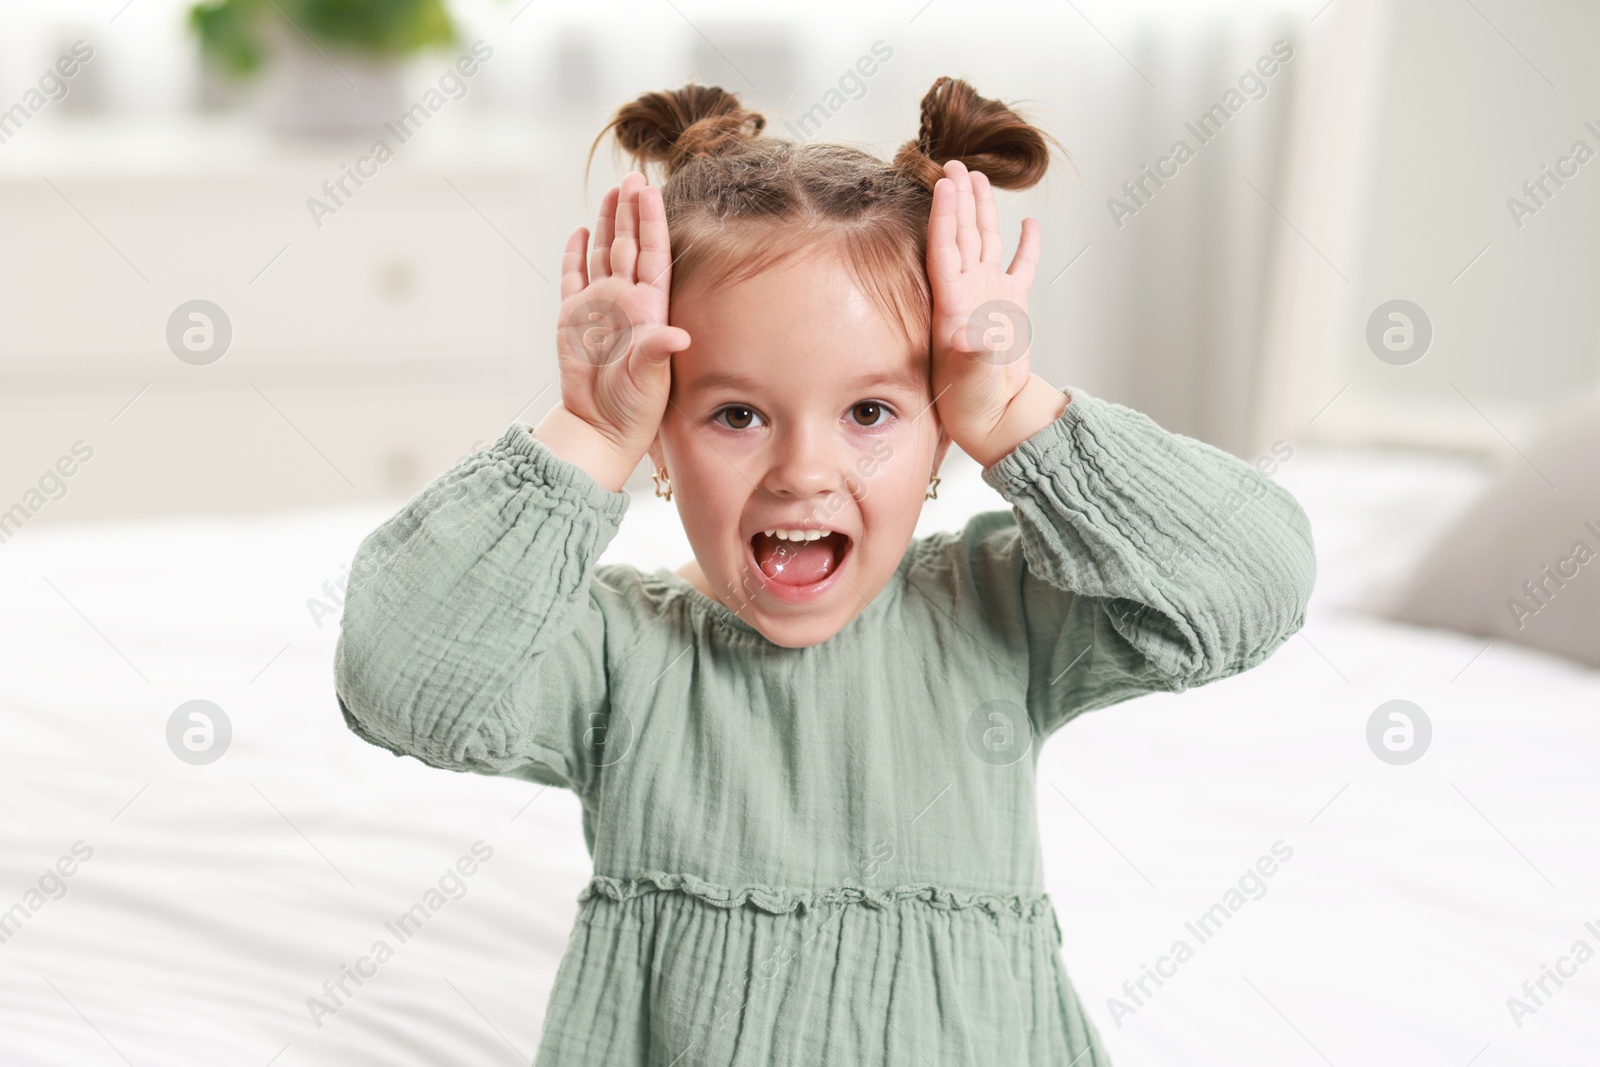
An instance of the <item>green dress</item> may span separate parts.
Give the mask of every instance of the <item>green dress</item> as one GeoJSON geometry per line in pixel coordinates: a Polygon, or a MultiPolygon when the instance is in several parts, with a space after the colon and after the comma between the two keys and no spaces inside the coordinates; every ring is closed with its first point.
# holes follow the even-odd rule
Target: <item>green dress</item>
{"type": "Polygon", "coordinates": [[[1075,390],[1064,414],[981,474],[1013,507],[975,515],[961,530],[914,539],[887,587],[828,642],[799,650],[778,646],[673,572],[597,563],[629,504],[513,424],[497,442],[454,465],[363,541],[353,562],[334,672],[345,723],[364,740],[439,768],[509,776],[575,791],[594,868],[548,1003],[537,1067],[852,1064],[1024,1067],[1102,1067],[1110,1060],[1063,967],[1056,914],[1042,887],[1034,765],[1042,742],[1076,715],[1152,691],[1178,692],[1257,665],[1302,624],[1315,568],[1308,522],[1293,497],[1250,465],[1199,441],[1166,432],[1142,414],[1075,390]]]}

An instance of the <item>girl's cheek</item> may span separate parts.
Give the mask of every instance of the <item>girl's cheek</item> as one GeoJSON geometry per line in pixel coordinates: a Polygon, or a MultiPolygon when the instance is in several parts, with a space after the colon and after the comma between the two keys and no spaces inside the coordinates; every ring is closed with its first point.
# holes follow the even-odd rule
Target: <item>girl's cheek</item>
{"type": "Polygon", "coordinates": [[[884,500],[920,500],[925,492],[927,473],[915,469],[918,451],[913,434],[902,433],[893,436],[885,435],[874,440],[858,456],[851,471],[852,480],[861,487],[860,498],[875,495],[884,500]]]}
{"type": "Polygon", "coordinates": [[[869,483],[881,473],[887,466],[892,465],[896,450],[893,444],[886,437],[878,437],[873,440],[868,448],[859,455],[855,461],[853,473],[859,481],[869,483]]]}

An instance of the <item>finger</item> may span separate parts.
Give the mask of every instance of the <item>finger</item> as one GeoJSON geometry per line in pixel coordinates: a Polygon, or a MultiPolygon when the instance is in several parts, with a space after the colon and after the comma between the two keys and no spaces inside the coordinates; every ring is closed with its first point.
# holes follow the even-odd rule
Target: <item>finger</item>
{"type": "Polygon", "coordinates": [[[564,251],[561,266],[560,297],[564,300],[582,291],[588,284],[585,260],[589,234],[585,227],[578,226],[570,236],[564,251]]]}
{"type": "Polygon", "coordinates": [[[931,281],[936,285],[953,283],[959,276],[961,268],[961,256],[955,242],[957,225],[955,203],[955,183],[947,177],[937,181],[933,191],[933,200],[929,224],[927,257],[931,281]]]}
{"type": "Polygon", "coordinates": [[[670,292],[671,270],[672,263],[669,232],[661,189],[648,186],[640,190],[638,203],[640,248],[638,267],[640,283],[656,287],[665,292],[670,292]]]}
{"type": "Polygon", "coordinates": [[[647,365],[657,365],[669,362],[672,355],[689,347],[691,340],[690,335],[682,328],[662,325],[640,328],[636,335],[635,350],[647,365]]]}
{"type": "Polygon", "coordinates": [[[969,170],[958,160],[951,160],[946,168],[955,172],[952,176],[958,192],[956,201],[957,227],[956,241],[961,257],[962,270],[969,269],[979,261],[981,242],[976,226],[976,217],[972,181],[969,170]]]}
{"type": "Polygon", "coordinates": [[[980,262],[998,264],[1003,251],[1003,247],[993,189],[986,175],[981,172],[971,172],[975,201],[977,226],[981,241],[980,262]]]}
{"type": "Polygon", "coordinates": [[[641,331],[627,357],[627,368],[629,376],[640,389],[656,396],[670,396],[672,375],[672,355],[688,347],[689,335],[679,327],[657,326],[641,331]]]}
{"type": "Polygon", "coordinates": [[[1016,278],[1026,287],[1032,285],[1040,257],[1041,245],[1041,232],[1037,220],[1030,217],[1023,220],[1022,233],[1017,250],[1007,274],[1016,278]]]}
{"type": "Polygon", "coordinates": [[[603,197],[594,234],[593,248],[590,254],[590,275],[593,280],[610,276],[610,247],[613,239],[614,219],[619,192],[618,187],[612,187],[603,197]]]}
{"type": "Polygon", "coordinates": [[[636,171],[630,171],[622,180],[616,212],[615,235],[611,245],[610,265],[612,273],[636,281],[634,272],[639,253],[638,236],[638,191],[645,183],[644,177],[636,171]]]}

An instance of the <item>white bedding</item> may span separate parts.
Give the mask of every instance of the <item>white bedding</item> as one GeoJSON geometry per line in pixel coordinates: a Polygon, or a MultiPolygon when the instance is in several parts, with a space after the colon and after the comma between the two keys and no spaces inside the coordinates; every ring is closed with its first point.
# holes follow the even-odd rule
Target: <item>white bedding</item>
{"type": "MultiPolygon", "coordinates": [[[[574,797],[512,781],[437,771],[364,744],[344,728],[330,686],[337,618],[307,608],[394,504],[242,520],[201,519],[26,530],[0,550],[0,670],[6,743],[0,753],[0,911],[13,907],[80,840],[94,852],[0,949],[0,1064],[364,1065],[529,1063],[587,867],[574,797]],[[235,731],[229,752],[209,766],[180,763],[165,743],[169,715],[193,698],[220,704],[235,731]],[[494,852],[411,940],[401,943],[385,925],[419,900],[479,840],[494,852]],[[306,1003],[382,937],[396,953],[317,1026],[306,1003]]],[[[1179,696],[1154,696],[1084,716],[1054,737],[1041,754],[1041,835],[1069,973],[1122,1067],[1220,1064],[1550,1065],[1592,1063],[1600,1036],[1600,961],[1586,963],[1517,1026],[1505,1002],[1581,938],[1600,950],[1599,853],[1600,672],[1509,645],[1389,624],[1365,614],[1484,482],[1474,465],[1417,455],[1301,451],[1278,474],[1313,515],[1321,575],[1308,627],[1257,671],[1179,696]],[[1431,750],[1412,766],[1387,766],[1366,749],[1365,725],[1375,706],[1396,697],[1423,705],[1435,726],[1431,750]],[[1204,945],[1185,929],[1280,840],[1294,852],[1204,945]],[[1137,1006],[1122,990],[1183,937],[1195,951],[1137,1006]]],[[[676,567],[689,553],[670,511],[638,492],[607,559],[676,567]]],[[[949,474],[920,531],[957,526],[975,509],[1004,506],[967,464],[949,474]]]]}

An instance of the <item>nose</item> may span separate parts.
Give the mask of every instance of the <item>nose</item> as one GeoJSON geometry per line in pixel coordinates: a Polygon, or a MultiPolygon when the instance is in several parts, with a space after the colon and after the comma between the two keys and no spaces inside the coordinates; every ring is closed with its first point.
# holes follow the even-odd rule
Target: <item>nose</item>
{"type": "Polygon", "coordinates": [[[828,428],[801,422],[792,423],[773,439],[771,447],[773,459],[764,478],[765,489],[777,496],[802,499],[822,497],[834,492],[849,493],[846,475],[848,465],[844,462],[842,445],[828,428]]]}

